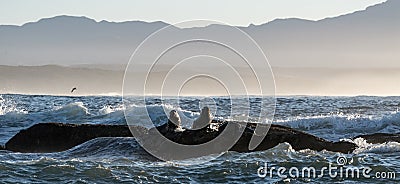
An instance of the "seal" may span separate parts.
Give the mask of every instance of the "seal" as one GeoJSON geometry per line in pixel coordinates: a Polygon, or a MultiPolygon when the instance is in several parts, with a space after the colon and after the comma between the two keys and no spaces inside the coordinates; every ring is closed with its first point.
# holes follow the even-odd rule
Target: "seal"
{"type": "Polygon", "coordinates": [[[210,114],[210,109],[208,107],[204,107],[201,111],[200,116],[193,122],[192,129],[195,130],[201,129],[205,127],[206,127],[211,124],[213,118],[212,117],[211,112],[210,114]]]}
{"type": "Polygon", "coordinates": [[[170,111],[170,113],[169,120],[167,125],[167,129],[171,129],[175,131],[176,132],[183,131],[182,127],[181,126],[181,120],[179,115],[177,111],[175,110],[174,110],[170,111]]]}

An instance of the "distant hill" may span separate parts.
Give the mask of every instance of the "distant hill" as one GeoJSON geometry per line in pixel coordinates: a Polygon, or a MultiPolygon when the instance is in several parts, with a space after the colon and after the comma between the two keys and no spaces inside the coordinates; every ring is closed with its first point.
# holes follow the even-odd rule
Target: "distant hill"
{"type": "Polygon", "coordinates": [[[290,19],[276,20],[262,25],[242,28],[251,35],[260,43],[268,54],[270,60],[274,65],[296,67],[296,66],[327,67],[399,67],[400,45],[400,1],[396,0],[390,0],[384,3],[369,7],[366,10],[331,18],[324,19],[319,21],[311,21],[299,19],[290,19]]]}
{"type": "MultiPolygon", "coordinates": [[[[247,27],[239,27],[253,37],[266,53],[272,65],[279,67],[400,67],[400,0],[390,0],[384,3],[372,6],[363,11],[317,21],[311,21],[299,19],[280,19],[261,25],[251,25],[247,27]]],[[[150,34],[169,24],[162,22],[149,22],[133,21],[117,23],[104,21],[98,22],[85,17],[57,16],[57,17],[42,19],[37,22],[28,23],[21,26],[10,26],[6,25],[0,26],[0,65],[43,65],[52,64],[63,65],[126,64],[135,48],[150,34]]],[[[223,37],[225,27],[221,26],[217,29],[212,24],[211,26],[179,30],[183,35],[199,31],[215,31],[223,37]]]]}

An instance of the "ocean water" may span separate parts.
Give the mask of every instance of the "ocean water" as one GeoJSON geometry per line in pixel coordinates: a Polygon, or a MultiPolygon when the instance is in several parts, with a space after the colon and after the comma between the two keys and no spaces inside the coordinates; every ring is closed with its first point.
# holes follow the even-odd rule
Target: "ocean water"
{"type": "MultiPolygon", "coordinates": [[[[206,163],[190,165],[159,161],[147,154],[133,138],[97,138],[66,151],[58,153],[34,154],[26,154],[0,151],[0,183],[151,183],[155,182],[176,183],[256,183],[260,182],[273,183],[325,183],[329,182],[354,183],[397,183],[400,171],[400,144],[395,142],[380,144],[369,144],[360,138],[354,141],[359,147],[353,154],[342,154],[326,151],[319,152],[308,150],[294,151],[289,144],[283,143],[272,149],[260,152],[246,153],[226,152],[216,159],[206,163]],[[285,177],[279,176],[276,168],[265,177],[259,177],[259,169],[267,164],[268,169],[275,167],[294,168],[315,167],[318,175],[321,168],[331,165],[342,169],[355,168],[371,168],[370,178],[360,177],[331,176],[326,173],[321,177],[285,177]],[[345,158],[345,165],[339,165],[337,158],[345,158]],[[388,178],[393,172],[396,178],[388,178]],[[377,178],[376,172],[379,176],[387,178],[377,178]]],[[[123,110],[129,108],[129,116],[140,122],[147,110],[155,124],[161,124],[167,121],[164,110],[177,109],[180,115],[188,118],[182,124],[190,127],[190,122],[198,116],[202,101],[195,97],[185,97],[180,99],[180,107],[175,107],[170,104],[162,104],[158,97],[147,97],[147,107],[140,105],[141,97],[129,97],[129,106],[123,104],[120,96],[87,96],[79,97],[2,94],[0,98],[0,144],[4,145],[10,138],[21,130],[42,122],[57,122],[83,124],[126,124],[123,110]]],[[[288,126],[329,140],[336,141],[353,137],[362,134],[370,134],[379,132],[394,133],[400,132],[400,97],[371,97],[367,96],[351,97],[329,97],[289,96],[291,97],[277,97],[275,117],[273,123],[288,126]]],[[[231,119],[230,108],[230,99],[226,97],[211,97],[212,101],[218,104],[212,110],[216,119],[231,119]]],[[[257,102],[258,97],[251,97],[250,102],[257,102]]]]}

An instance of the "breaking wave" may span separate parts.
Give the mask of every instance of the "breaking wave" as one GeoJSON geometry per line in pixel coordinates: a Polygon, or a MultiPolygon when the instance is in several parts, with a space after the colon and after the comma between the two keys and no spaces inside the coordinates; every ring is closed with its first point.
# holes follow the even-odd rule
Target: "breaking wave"
{"type": "Polygon", "coordinates": [[[278,124],[291,127],[299,130],[306,131],[310,133],[318,135],[327,139],[333,140],[337,140],[341,138],[347,137],[351,137],[356,136],[361,134],[384,133],[391,133],[400,131],[400,112],[394,112],[384,116],[372,116],[350,115],[337,115],[323,116],[301,117],[297,117],[285,120],[278,120],[274,123],[278,124]]]}

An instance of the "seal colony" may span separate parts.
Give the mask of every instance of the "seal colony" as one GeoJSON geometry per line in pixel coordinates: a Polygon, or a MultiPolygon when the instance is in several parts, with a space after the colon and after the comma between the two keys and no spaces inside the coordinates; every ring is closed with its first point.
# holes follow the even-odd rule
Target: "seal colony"
{"type": "MultiPolygon", "coordinates": [[[[251,123],[232,121],[221,121],[213,120],[208,107],[202,109],[200,117],[194,121],[192,129],[185,129],[181,127],[181,121],[177,111],[173,110],[170,112],[168,122],[160,126],[149,129],[137,126],[119,125],[103,125],[81,124],[43,123],[36,124],[29,128],[21,131],[9,140],[4,146],[0,146],[0,149],[16,152],[31,153],[58,152],[65,151],[90,140],[100,137],[132,137],[130,130],[138,131],[142,132],[148,136],[147,143],[154,146],[158,146],[163,143],[152,139],[152,135],[157,131],[165,137],[173,142],[185,145],[199,145],[211,141],[219,135],[226,129],[227,125],[231,125],[230,133],[234,134],[238,132],[242,133],[239,139],[228,151],[249,152],[267,150],[276,146],[281,143],[289,143],[294,150],[301,150],[308,149],[318,151],[326,150],[335,152],[350,153],[356,149],[357,145],[353,143],[344,141],[336,142],[329,141],[304,132],[299,131],[288,127],[277,125],[271,125],[268,132],[262,140],[260,144],[254,149],[250,150],[248,145],[253,136],[262,136],[255,133],[256,123],[251,123]]],[[[368,142],[375,143],[396,142],[400,142],[400,134],[385,134],[380,133],[369,135],[361,135],[354,138],[362,137],[368,142]]]]}

